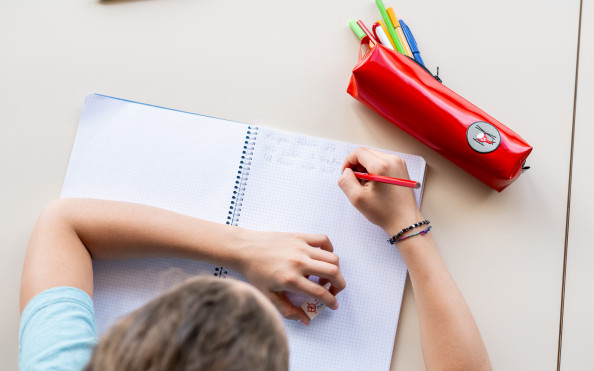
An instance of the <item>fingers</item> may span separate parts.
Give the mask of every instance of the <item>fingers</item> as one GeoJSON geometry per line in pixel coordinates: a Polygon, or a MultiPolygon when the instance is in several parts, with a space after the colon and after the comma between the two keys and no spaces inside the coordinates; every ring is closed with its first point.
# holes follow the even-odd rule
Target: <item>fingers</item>
{"type": "Polygon", "coordinates": [[[338,268],[339,264],[339,258],[336,254],[326,251],[318,249],[312,248],[307,250],[310,257],[312,259],[332,264],[337,266],[338,268]]]}
{"type": "Polygon", "coordinates": [[[345,168],[352,168],[358,165],[360,165],[366,168],[371,164],[373,164],[377,156],[378,151],[372,150],[368,148],[360,147],[347,155],[343,164],[342,168],[343,172],[345,168]]]}
{"type": "Polygon", "coordinates": [[[299,308],[293,305],[289,298],[282,292],[275,292],[269,291],[266,295],[277,308],[283,317],[290,320],[296,320],[300,321],[306,325],[309,325],[310,320],[308,316],[299,308]]]}
{"type": "MultiPolygon", "coordinates": [[[[318,282],[319,284],[319,285],[323,286],[331,282],[326,278],[319,278],[318,282]]],[[[339,291],[334,286],[330,286],[329,290],[331,294],[332,294],[335,296],[337,295],[339,291]]]]}
{"type": "Polygon", "coordinates": [[[342,171],[343,171],[348,168],[352,168],[355,166],[360,165],[360,162],[357,155],[359,148],[356,149],[356,150],[348,154],[345,159],[342,166],[342,171]]]}
{"type": "Polygon", "coordinates": [[[363,167],[368,170],[369,173],[391,176],[398,176],[402,177],[406,171],[406,165],[403,159],[394,154],[389,154],[368,148],[359,147],[345,158],[342,169],[343,171],[347,168],[351,168],[358,172],[358,167],[363,167]]]}
{"type": "Polygon", "coordinates": [[[328,282],[332,285],[329,290],[333,295],[336,295],[346,287],[346,283],[342,274],[339,269],[339,259],[337,255],[329,252],[317,249],[311,249],[310,253],[310,257],[320,263],[327,264],[323,266],[319,265],[316,271],[311,268],[305,276],[314,275],[319,277],[319,284],[322,286],[328,282]],[[332,277],[332,279],[328,278],[332,277]]]}
{"type": "Polygon", "coordinates": [[[300,236],[307,244],[313,247],[318,247],[323,250],[330,252],[333,252],[334,250],[333,246],[327,235],[321,234],[304,234],[300,236]]]}
{"type": "Polygon", "coordinates": [[[323,303],[327,306],[332,309],[338,309],[338,303],[334,295],[317,283],[303,277],[303,279],[297,280],[294,285],[293,289],[300,291],[308,295],[317,299],[323,303]]]}
{"type": "Polygon", "coordinates": [[[345,194],[351,203],[355,204],[355,200],[356,201],[363,190],[363,186],[361,184],[355,176],[353,172],[350,168],[346,168],[343,172],[342,176],[338,179],[338,185],[345,194]]]}
{"type": "MultiPolygon", "coordinates": [[[[307,275],[314,275],[325,281],[323,282],[330,282],[333,288],[331,295],[335,295],[339,292],[343,290],[346,286],[345,280],[337,265],[331,264],[325,262],[313,260],[306,271],[307,275]]],[[[320,287],[323,287],[321,283],[320,287]]]]}
{"type": "Polygon", "coordinates": [[[283,249],[270,249],[275,254],[270,254],[265,261],[264,268],[260,268],[254,272],[248,270],[245,275],[248,280],[266,294],[285,318],[300,320],[305,324],[309,324],[309,318],[301,308],[295,306],[286,296],[284,292],[297,292],[316,299],[332,309],[337,309],[338,305],[335,295],[346,287],[345,280],[340,270],[338,257],[333,253],[334,249],[328,237],[322,234],[285,234],[276,231],[273,235],[282,242],[283,249]],[[331,284],[328,290],[308,278],[311,274],[331,284]]]}
{"type": "Polygon", "coordinates": [[[332,285],[332,294],[335,295],[344,289],[346,285],[344,278],[339,268],[339,259],[337,255],[333,253],[333,247],[327,235],[310,234],[301,236],[311,247],[319,247],[319,249],[315,248],[307,249],[307,253],[312,260],[304,264],[303,273],[307,279],[311,274],[321,278],[327,278],[332,285]]]}

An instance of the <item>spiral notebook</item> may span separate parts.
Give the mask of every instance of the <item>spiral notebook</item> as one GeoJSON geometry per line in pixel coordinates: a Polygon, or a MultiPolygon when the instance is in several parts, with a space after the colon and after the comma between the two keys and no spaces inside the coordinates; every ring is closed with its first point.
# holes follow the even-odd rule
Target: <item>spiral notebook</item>
{"type": "MultiPolygon", "coordinates": [[[[291,133],[129,101],[92,93],[85,101],[62,192],[62,197],[84,197],[134,202],[156,206],[191,216],[252,229],[327,234],[339,256],[347,288],[338,295],[339,311],[326,310],[314,319],[309,327],[293,321],[285,321],[291,351],[290,370],[389,370],[406,276],[406,265],[397,250],[387,242],[385,233],[365,219],[349,202],[336,184],[344,158],[356,145],[291,133]]],[[[243,279],[240,275],[223,267],[179,259],[143,259],[139,260],[94,262],[94,298],[98,333],[102,333],[117,320],[181,281],[197,274],[243,279]]],[[[424,183],[426,164],[422,157],[400,154],[406,161],[411,179],[424,183]]],[[[415,190],[417,202],[421,202],[423,188],[415,190]]],[[[293,295],[296,304],[306,299],[293,295]]]]}

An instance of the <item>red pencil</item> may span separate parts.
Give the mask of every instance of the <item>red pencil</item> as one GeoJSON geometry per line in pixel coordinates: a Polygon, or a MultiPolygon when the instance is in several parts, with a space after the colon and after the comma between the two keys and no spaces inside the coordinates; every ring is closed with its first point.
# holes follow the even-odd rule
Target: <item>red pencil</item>
{"type": "Polygon", "coordinates": [[[384,183],[413,188],[420,188],[420,183],[415,181],[396,178],[372,174],[362,173],[358,172],[354,172],[355,176],[359,179],[371,180],[384,183]]]}

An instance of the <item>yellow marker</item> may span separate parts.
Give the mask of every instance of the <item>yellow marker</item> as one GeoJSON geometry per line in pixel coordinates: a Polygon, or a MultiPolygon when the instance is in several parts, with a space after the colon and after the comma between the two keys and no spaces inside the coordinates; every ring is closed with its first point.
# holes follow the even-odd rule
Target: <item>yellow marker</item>
{"type": "Polygon", "coordinates": [[[382,20],[380,20],[376,21],[380,24],[387,36],[389,40],[393,47],[393,50],[396,50],[396,48],[395,44],[390,35],[387,28],[382,20]]]}
{"type": "Polygon", "coordinates": [[[397,17],[396,16],[394,11],[391,7],[386,9],[386,11],[390,19],[394,26],[397,35],[403,47],[405,53],[404,54],[412,58],[413,58],[413,55],[411,50],[405,37],[397,17]]]}

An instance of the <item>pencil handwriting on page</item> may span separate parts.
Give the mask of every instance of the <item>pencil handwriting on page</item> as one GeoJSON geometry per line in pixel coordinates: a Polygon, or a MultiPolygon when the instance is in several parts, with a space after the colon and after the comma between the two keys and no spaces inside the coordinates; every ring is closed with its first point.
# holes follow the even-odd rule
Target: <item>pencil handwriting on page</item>
{"type": "Polygon", "coordinates": [[[305,138],[301,136],[266,131],[258,137],[258,141],[257,150],[263,151],[262,156],[263,160],[268,163],[285,167],[295,167],[325,173],[331,173],[340,174],[342,162],[350,150],[346,146],[342,147],[312,138],[305,138]]]}

